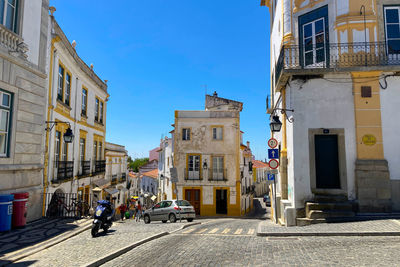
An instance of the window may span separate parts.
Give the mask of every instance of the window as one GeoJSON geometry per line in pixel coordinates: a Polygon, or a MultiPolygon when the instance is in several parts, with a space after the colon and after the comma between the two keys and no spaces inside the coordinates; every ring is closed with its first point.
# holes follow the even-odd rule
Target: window
{"type": "Polygon", "coordinates": [[[99,149],[98,154],[98,159],[101,160],[102,160],[102,142],[98,142],[98,151],[99,149]]]}
{"type": "Polygon", "coordinates": [[[0,156],[3,157],[7,156],[8,152],[9,142],[10,127],[11,109],[12,95],[9,93],[0,90],[0,156]]]}
{"type": "Polygon", "coordinates": [[[67,161],[68,159],[68,143],[64,142],[63,141],[62,154],[62,161],[67,161]]]}
{"type": "Polygon", "coordinates": [[[213,140],[222,140],[223,138],[223,128],[221,127],[213,127],[212,130],[213,136],[213,140]]]}
{"type": "Polygon", "coordinates": [[[59,161],[60,159],[60,154],[61,138],[61,132],[57,131],[55,133],[55,161],[59,161]]]}
{"type": "Polygon", "coordinates": [[[86,116],[87,116],[87,90],[83,88],[82,91],[82,98],[81,111],[81,115],[86,116]]]}
{"type": "Polygon", "coordinates": [[[200,179],[200,156],[198,155],[189,155],[188,158],[187,162],[188,166],[187,166],[188,168],[187,179],[200,179]]]}
{"type": "Polygon", "coordinates": [[[66,73],[65,90],[64,99],[64,103],[69,106],[70,104],[70,95],[71,89],[70,91],[71,85],[71,75],[68,73],[66,73]]]}
{"type": "Polygon", "coordinates": [[[95,100],[95,121],[98,121],[99,119],[99,100],[97,97],[95,100]]]}
{"type": "Polygon", "coordinates": [[[79,148],[80,156],[79,154],[79,159],[81,162],[85,160],[85,140],[84,138],[80,138],[79,148]]]}
{"type": "Polygon", "coordinates": [[[400,6],[391,6],[389,7],[385,7],[385,29],[387,45],[388,54],[391,55],[396,54],[400,54],[400,6]]]}
{"type": "Polygon", "coordinates": [[[183,128],[182,131],[182,140],[190,140],[190,128],[183,128]]]}
{"type": "Polygon", "coordinates": [[[97,141],[94,141],[93,152],[93,157],[94,161],[97,161],[97,141]]]}
{"type": "Polygon", "coordinates": [[[216,156],[218,157],[213,157],[212,170],[212,176],[213,180],[223,180],[224,178],[224,158],[221,156],[216,156]]]}
{"type": "Polygon", "coordinates": [[[16,33],[17,31],[17,22],[18,0],[0,0],[0,23],[6,27],[8,29],[16,33]]]}
{"type": "Polygon", "coordinates": [[[329,34],[328,23],[328,8],[329,7],[325,6],[320,8],[303,15],[299,17],[299,44],[301,49],[301,53],[300,62],[302,66],[318,67],[328,67],[329,63],[329,57],[327,54],[326,45],[328,38],[329,34]]]}
{"type": "Polygon", "coordinates": [[[100,119],[100,123],[103,123],[103,106],[104,106],[103,102],[100,102],[100,117],[99,115],[100,119]]]}
{"type": "Polygon", "coordinates": [[[58,100],[63,101],[63,97],[64,83],[64,69],[60,64],[59,68],[58,79],[57,98],[58,100]]]}

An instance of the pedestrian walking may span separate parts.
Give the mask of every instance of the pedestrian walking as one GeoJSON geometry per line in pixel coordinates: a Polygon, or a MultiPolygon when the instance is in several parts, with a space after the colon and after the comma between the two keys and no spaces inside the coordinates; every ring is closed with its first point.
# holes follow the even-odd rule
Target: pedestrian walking
{"type": "Polygon", "coordinates": [[[119,208],[121,216],[121,220],[123,221],[125,216],[126,209],[126,205],[123,203],[122,203],[119,208]]]}
{"type": "Polygon", "coordinates": [[[135,219],[137,223],[139,221],[140,223],[140,219],[142,214],[142,207],[140,203],[140,202],[139,200],[136,206],[135,215],[135,219]]]}

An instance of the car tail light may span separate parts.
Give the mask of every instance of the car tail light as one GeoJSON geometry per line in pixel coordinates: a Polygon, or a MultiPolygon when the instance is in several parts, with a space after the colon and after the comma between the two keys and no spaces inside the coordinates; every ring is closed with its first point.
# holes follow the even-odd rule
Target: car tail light
{"type": "Polygon", "coordinates": [[[174,209],[177,210],[181,210],[181,208],[175,206],[174,209]]]}

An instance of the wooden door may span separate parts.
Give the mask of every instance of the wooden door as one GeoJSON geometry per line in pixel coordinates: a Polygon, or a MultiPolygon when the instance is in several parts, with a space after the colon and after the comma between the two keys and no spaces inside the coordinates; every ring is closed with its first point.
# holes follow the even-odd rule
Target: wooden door
{"type": "Polygon", "coordinates": [[[186,189],[185,192],[185,200],[189,201],[194,208],[196,213],[196,215],[200,215],[200,190],[198,189],[186,189]]]}

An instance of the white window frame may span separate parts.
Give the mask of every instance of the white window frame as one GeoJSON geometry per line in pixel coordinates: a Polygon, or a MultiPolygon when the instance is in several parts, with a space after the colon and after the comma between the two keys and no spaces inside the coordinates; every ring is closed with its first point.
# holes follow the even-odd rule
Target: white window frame
{"type": "Polygon", "coordinates": [[[64,86],[65,68],[60,64],[59,63],[58,73],[58,77],[57,94],[57,99],[61,101],[63,101],[64,86]],[[61,70],[62,68],[63,72],[61,74],[61,70]],[[58,97],[61,96],[61,99],[58,97]]]}
{"type": "Polygon", "coordinates": [[[99,120],[99,105],[100,101],[96,96],[95,101],[95,118],[94,120],[98,122],[99,120]]]}
{"type": "Polygon", "coordinates": [[[213,180],[223,180],[224,178],[224,157],[222,156],[213,156],[212,169],[212,176],[213,180]]]}
{"type": "Polygon", "coordinates": [[[0,122],[3,118],[3,114],[6,114],[6,123],[4,131],[0,129],[0,134],[5,136],[4,137],[4,151],[0,151],[0,157],[7,157],[8,155],[9,144],[10,126],[11,123],[10,120],[12,112],[12,97],[11,93],[6,92],[0,90],[0,122]],[[6,94],[7,95],[9,99],[8,107],[7,105],[3,105],[3,98],[6,94]]]}
{"type": "Polygon", "coordinates": [[[103,123],[103,117],[104,107],[104,103],[101,101],[99,101],[99,111],[100,109],[99,114],[100,112],[99,117],[99,122],[102,123],[103,123]]]}
{"type": "Polygon", "coordinates": [[[318,66],[325,63],[327,61],[325,48],[326,50],[326,42],[327,42],[326,38],[325,25],[325,19],[326,18],[322,17],[302,25],[303,29],[303,33],[302,40],[303,44],[303,49],[302,53],[303,53],[304,66],[307,67],[318,66]],[[322,20],[323,24],[323,31],[320,35],[322,34],[324,39],[324,44],[322,48],[317,48],[316,45],[317,45],[315,29],[315,23],[321,20],[322,20]],[[306,51],[306,47],[305,42],[306,41],[305,34],[305,27],[311,24],[312,28],[312,46],[313,46],[312,50],[307,51],[306,51]],[[312,51],[313,55],[313,63],[308,65],[306,63],[306,52],[308,52],[309,52],[312,51]],[[323,61],[317,62],[317,51],[319,50],[324,50],[324,59],[323,61]]]}
{"type": "Polygon", "coordinates": [[[189,128],[183,128],[182,131],[182,140],[185,141],[190,141],[191,129],[189,128]]]}
{"type": "Polygon", "coordinates": [[[82,96],[81,111],[81,115],[87,116],[87,100],[88,90],[84,88],[82,88],[82,96]]]}
{"type": "Polygon", "coordinates": [[[391,40],[399,40],[400,42],[400,38],[390,38],[389,40],[388,36],[387,25],[398,25],[400,28],[400,6],[385,6],[384,9],[384,23],[385,39],[387,46],[386,44],[387,53],[389,56],[392,55],[398,55],[396,54],[389,54],[389,46],[388,41],[391,40]],[[397,23],[388,23],[386,20],[386,11],[391,9],[394,10],[398,10],[399,22],[397,23]]]}
{"type": "Polygon", "coordinates": [[[72,78],[70,73],[66,72],[65,77],[65,82],[64,99],[64,103],[69,106],[70,106],[70,102],[71,86],[71,82],[72,78]],[[69,76],[70,80],[68,82],[68,78],[69,76]]]}
{"type": "Polygon", "coordinates": [[[214,127],[212,128],[213,140],[223,140],[223,127],[214,127]]]}

